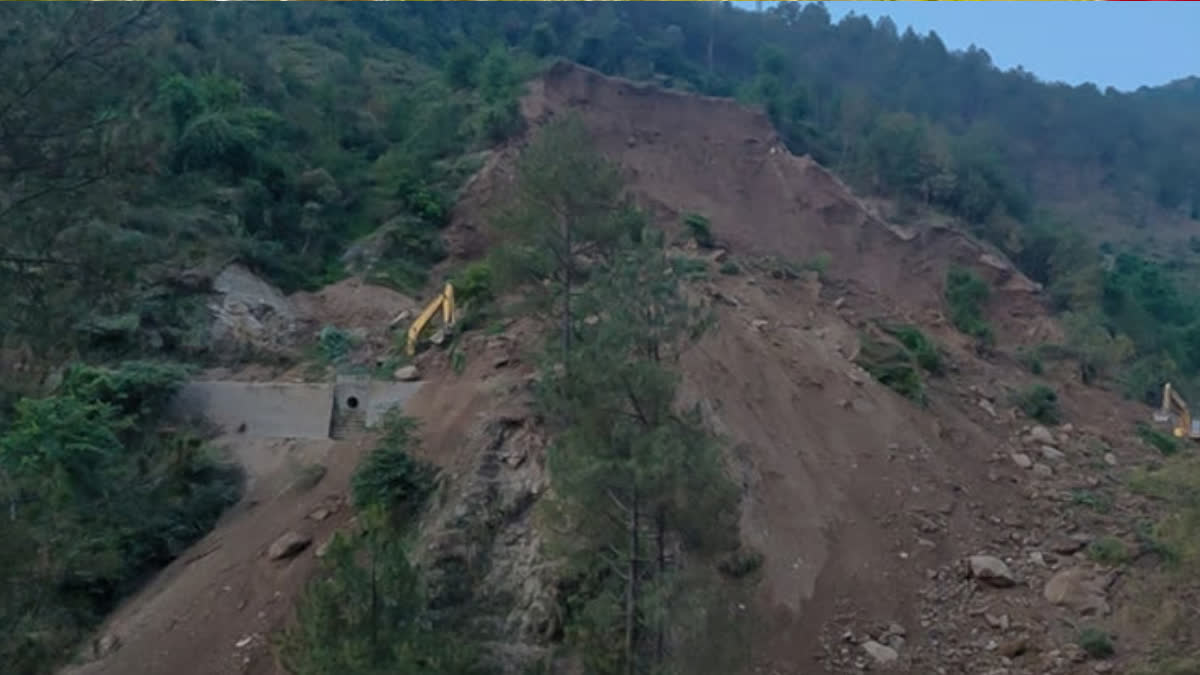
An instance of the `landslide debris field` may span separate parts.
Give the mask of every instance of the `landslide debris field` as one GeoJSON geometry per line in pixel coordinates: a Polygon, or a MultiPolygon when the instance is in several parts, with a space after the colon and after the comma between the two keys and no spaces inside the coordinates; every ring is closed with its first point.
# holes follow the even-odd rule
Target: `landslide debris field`
{"type": "MultiPolygon", "coordinates": [[[[1052,364],[1036,377],[1017,355],[1024,349],[1061,337],[1040,289],[994,250],[933,217],[896,226],[811,159],[791,155],[762,113],[731,102],[638,85],[563,62],[532,84],[521,104],[530,132],[493,153],[465,188],[445,234],[455,264],[479,257],[497,242],[489,218],[510,192],[520,147],[546,121],[577,113],[602,153],[620,166],[634,198],[703,271],[689,286],[717,311],[717,327],[684,358],[684,393],[726,443],[730,468],[741,491],[741,537],[763,557],[751,598],[740,607],[753,649],[749,672],[786,674],[887,669],[907,673],[1117,673],[1147,657],[1168,621],[1175,632],[1195,610],[1187,589],[1170,590],[1145,551],[1138,524],[1156,520],[1151,504],[1130,489],[1129,477],[1160,454],[1133,432],[1151,411],[1099,388],[1082,386],[1072,366],[1052,364]],[[938,346],[937,373],[923,373],[920,393],[907,398],[872,375],[876,346],[889,341],[897,325],[917,330],[938,346]],[[982,314],[994,332],[994,347],[984,355],[951,321],[944,292],[949,271],[971,269],[990,289],[982,314]],[[1037,383],[1049,383],[1058,395],[1059,423],[1039,424],[1021,410],[1017,399],[1037,383]],[[683,223],[688,214],[701,214],[711,227],[712,246],[696,247],[683,223]],[[1087,629],[1119,641],[1114,655],[1079,646],[1087,629]]],[[[499,333],[467,332],[465,367],[455,367],[443,350],[428,349],[414,361],[425,383],[405,411],[422,421],[420,456],[445,469],[446,484],[420,526],[419,562],[434,573],[451,561],[471,569],[465,601],[475,603],[491,640],[505,654],[537,653],[551,643],[555,586],[539,562],[541,538],[532,506],[545,492],[544,435],[530,409],[531,363],[524,357],[540,338],[520,320],[499,333]],[[481,522],[487,534],[465,543],[481,522]]],[[[331,532],[353,520],[346,498],[351,471],[370,437],[345,440],[258,448],[229,438],[239,459],[298,455],[325,470],[301,491],[285,477],[305,473],[281,461],[250,472],[261,477],[212,533],[124,604],[97,634],[97,653],[70,673],[283,673],[270,648],[331,532]]],[[[383,355],[390,316],[418,302],[390,293],[387,310],[319,294],[286,300],[315,326],[335,311],[341,327],[367,332],[365,360],[383,355]]],[[[350,293],[345,282],[327,294],[350,293]]]]}

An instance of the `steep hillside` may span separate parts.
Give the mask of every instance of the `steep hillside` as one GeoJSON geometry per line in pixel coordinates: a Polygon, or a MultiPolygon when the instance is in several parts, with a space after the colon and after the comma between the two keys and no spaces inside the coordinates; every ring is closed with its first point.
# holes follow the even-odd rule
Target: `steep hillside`
{"type": "MultiPolygon", "coordinates": [[[[850,644],[872,638],[886,643],[889,621],[902,625],[900,656],[907,672],[1017,665],[1025,672],[1087,672],[1073,655],[1075,634],[1059,621],[1078,622],[1081,615],[1056,610],[1040,591],[1054,573],[1080,564],[1079,576],[1089,574],[1083,554],[1056,559],[1055,551],[1080,551],[1085,542],[1106,533],[1132,536],[1127,520],[1146,513],[1096,448],[1114,448],[1121,466],[1153,456],[1130,432],[1148,411],[1072,381],[1071,372],[1047,380],[1058,388],[1067,424],[1040,448],[1010,400],[1035,381],[1012,356],[1020,345],[1037,343],[1058,332],[1036,287],[994,251],[953,228],[933,222],[894,227],[867,210],[842,184],[809,159],[790,156],[761,114],[724,100],[691,96],[608,78],[585,68],[562,64],[533,86],[522,107],[532,126],[565,114],[580,114],[604,153],[621,165],[637,198],[668,230],[679,231],[679,214],[694,211],[709,216],[716,241],[741,268],[742,275],[712,278],[697,288],[719,308],[719,329],[685,360],[689,397],[703,404],[708,422],[729,441],[743,490],[743,537],[766,554],[753,622],[755,665],[765,672],[805,672],[816,653],[824,672],[853,672],[872,658],[850,644]],[[928,379],[928,407],[917,406],[872,380],[854,361],[876,320],[913,322],[938,340],[949,363],[947,376],[928,379]],[[996,292],[987,310],[996,327],[1000,355],[981,361],[970,341],[946,324],[942,289],[945,270],[953,263],[977,268],[996,292]],[[965,555],[999,555],[1019,579],[1017,590],[995,591],[960,576],[965,555]],[[778,259],[803,260],[823,251],[833,256],[827,270],[780,281],[778,259]],[[1083,492],[1123,500],[1118,511],[1100,515],[1064,505],[1083,492]]],[[[471,256],[496,243],[488,228],[490,209],[504,202],[517,145],[495,156],[471,182],[448,231],[458,254],[471,256]]],[[[1156,639],[1131,627],[1123,636],[1132,659],[1156,639]]]]}

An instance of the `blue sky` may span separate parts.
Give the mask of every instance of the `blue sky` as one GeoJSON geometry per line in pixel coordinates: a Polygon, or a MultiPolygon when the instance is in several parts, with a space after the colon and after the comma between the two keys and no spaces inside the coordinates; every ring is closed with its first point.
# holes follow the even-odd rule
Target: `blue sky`
{"type": "MultiPolygon", "coordinates": [[[[901,32],[910,25],[920,34],[935,30],[949,49],[963,49],[973,43],[987,51],[996,65],[1005,69],[1020,65],[1044,80],[1077,84],[1090,81],[1103,88],[1109,85],[1126,92],[1142,85],[1159,85],[1187,75],[1200,75],[1200,2],[901,2],[873,1],[831,1],[825,4],[836,22],[851,11],[874,18],[890,15],[901,32]]],[[[754,2],[737,3],[753,10],[754,2]]]]}

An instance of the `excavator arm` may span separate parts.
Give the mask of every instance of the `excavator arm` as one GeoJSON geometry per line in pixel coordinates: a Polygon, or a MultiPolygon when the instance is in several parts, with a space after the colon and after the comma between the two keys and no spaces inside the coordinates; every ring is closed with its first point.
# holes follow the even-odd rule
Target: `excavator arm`
{"type": "Polygon", "coordinates": [[[453,286],[448,282],[441,293],[428,303],[410,327],[407,334],[406,352],[410,357],[415,354],[417,342],[421,332],[432,319],[439,309],[442,311],[443,323],[448,326],[453,325],[455,307],[453,286]]]}
{"type": "Polygon", "coordinates": [[[1195,429],[1189,407],[1185,400],[1173,388],[1169,382],[1164,384],[1161,408],[1155,418],[1166,422],[1177,417],[1177,422],[1173,427],[1173,435],[1181,438],[1186,436],[1193,439],[1200,438],[1200,429],[1195,429]]]}

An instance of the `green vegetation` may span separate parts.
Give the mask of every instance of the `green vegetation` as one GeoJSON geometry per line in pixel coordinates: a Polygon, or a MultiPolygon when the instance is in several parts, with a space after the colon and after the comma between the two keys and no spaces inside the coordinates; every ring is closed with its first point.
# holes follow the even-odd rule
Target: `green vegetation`
{"type": "Polygon", "coordinates": [[[879,328],[894,340],[879,340],[865,334],[860,337],[861,346],[856,362],[881,383],[908,398],[922,404],[927,402],[921,375],[922,370],[931,375],[941,375],[944,369],[940,352],[936,344],[912,324],[884,324],[879,328]]]}
{"type": "Polygon", "coordinates": [[[1180,441],[1173,436],[1156,429],[1149,424],[1144,422],[1139,422],[1135,427],[1136,432],[1143,441],[1160,451],[1163,455],[1168,456],[1173,455],[1179,451],[1180,447],[1180,441]]]}
{"type": "Polygon", "coordinates": [[[1091,542],[1088,547],[1087,554],[1090,559],[1101,564],[1114,566],[1123,564],[1130,559],[1130,551],[1123,541],[1111,535],[1105,535],[1091,542]]]}
{"type": "Polygon", "coordinates": [[[941,375],[944,370],[941,354],[936,344],[915,326],[908,324],[882,326],[883,330],[897,339],[912,355],[920,367],[932,375],[941,375]]]}
{"type": "Polygon", "coordinates": [[[910,353],[901,345],[894,342],[876,340],[864,334],[860,339],[860,350],[856,362],[878,381],[905,397],[922,404],[926,402],[923,383],[918,367],[910,353]]]}
{"type": "Polygon", "coordinates": [[[715,243],[711,230],[711,224],[708,218],[702,215],[694,213],[688,213],[683,216],[683,221],[689,230],[693,238],[700,247],[708,249],[713,247],[715,243]]]}
{"type": "Polygon", "coordinates": [[[390,673],[424,672],[442,675],[473,675],[486,673],[472,644],[446,627],[431,621],[418,572],[409,561],[407,537],[433,488],[436,475],[434,468],[410,457],[416,438],[414,421],[393,413],[385,422],[382,439],[353,477],[353,498],[363,526],[353,533],[339,533],[327,548],[319,576],[310,583],[297,608],[297,621],[281,638],[281,657],[289,671],[298,675],[319,675],[329,673],[390,673]]]}
{"type": "Polygon", "coordinates": [[[1057,393],[1051,388],[1043,384],[1036,384],[1016,394],[1014,402],[1023,413],[1030,418],[1045,424],[1058,424],[1061,420],[1061,414],[1059,409],[1057,393]]]}
{"type": "Polygon", "coordinates": [[[1146,532],[1146,539],[1153,542],[1155,550],[1177,570],[1188,575],[1200,574],[1200,462],[1195,456],[1181,455],[1170,458],[1162,468],[1150,470],[1138,470],[1131,479],[1131,486],[1134,491],[1156,500],[1163,507],[1162,512],[1166,514],[1146,532]]]}
{"type": "Polygon", "coordinates": [[[523,222],[506,222],[515,237],[508,258],[524,262],[525,281],[571,291],[570,302],[557,301],[550,315],[559,337],[546,351],[537,391],[538,408],[555,434],[547,458],[554,498],[546,515],[565,524],[554,544],[565,567],[563,607],[566,641],[582,656],[588,672],[600,674],[673,670],[684,664],[693,635],[690,627],[717,598],[694,587],[716,569],[679,565],[675,547],[690,559],[701,560],[737,546],[736,491],[724,472],[719,445],[706,431],[698,410],[677,410],[678,356],[703,331],[707,318],[683,296],[679,276],[667,265],[661,239],[629,226],[643,221],[606,205],[620,203],[621,186],[612,167],[601,163],[588,172],[552,173],[551,167],[594,162],[584,142],[562,143],[577,127],[568,119],[547,128],[535,141],[521,167],[526,189],[506,218],[521,217],[523,222]],[[585,271],[553,263],[535,267],[535,242],[586,247],[595,262],[585,271]],[[604,196],[576,212],[558,210],[558,219],[547,219],[536,205],[577,193],[604,196]],[[539,200],[531,200],[533,185],[541,186],[539,200]]]}
{"type": "Polygon", "coordinates": [[[962,332],[977,339],[981,346],[990,346],[994,338],[992,328],[984,318],[984,308],[990,294],[989,286],[971,270],[960,267],[953,267],[946,273],[945,298],[949,307],[951,322],[962,332]]]}
{"type": "Polygon", "coordinates": [[[187,370],[170,364],[127,361],[112,369],[75,364],[68,368],[55,392],[45,397],[21,399],[0,438],[0,499],[7,507],[0,529],[5,545],[0,561],[0,616],[11,629],[0,638],[0,658],[13,673],[45,672],[68,656],[74,644],[150,572],[169,561],[208,530],[224,509],[238,498],[240,481],[234,469],[216,460],[200,437],[185,429],[159,429],[158,422],[169,397],[183,380],[187,370]]]}
{"type": "Polygon", "coordinates": [[[724,275],[733,276],[740,274],[741,270],[739,266],[732,261],[727,260],[720,265],[719,272],[724,275]]]}
{"type": "Polygon", "coordinates": [[[1108,658],[1115,653],[1115,648],[1112,642],[1112,637],[1106,632],[1094,627],[1086,627],[1079,632],[1078,643],[1087,655],[1096,659],[1108,658]]]}

